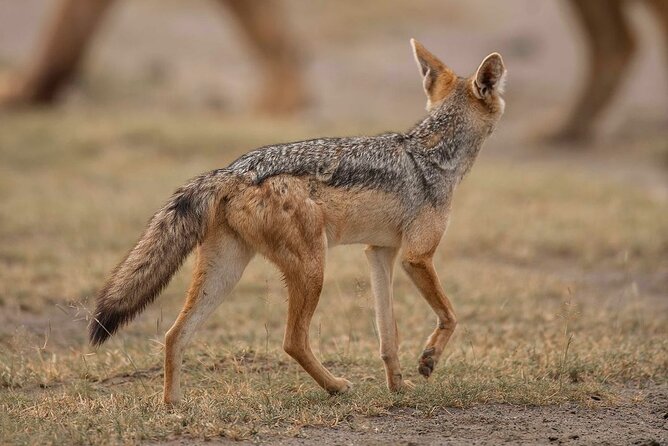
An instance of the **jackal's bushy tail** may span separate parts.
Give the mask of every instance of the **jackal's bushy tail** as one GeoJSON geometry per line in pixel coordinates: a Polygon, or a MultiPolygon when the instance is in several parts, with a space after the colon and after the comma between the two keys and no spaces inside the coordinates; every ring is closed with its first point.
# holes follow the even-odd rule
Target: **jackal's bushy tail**
{"type": "Polygon", "coordinates": [[[102,344],[123,325],[127,323],[157,297],[181,265],[187,256],[202,239],[215,210],[224,171],[214,171],[198,177],[178,189],[167,203],[151,219],[143,235],[126,257],[114,270],[97,296],[96,309],[89,327],[90,342],[94,345],[102,344]]]}

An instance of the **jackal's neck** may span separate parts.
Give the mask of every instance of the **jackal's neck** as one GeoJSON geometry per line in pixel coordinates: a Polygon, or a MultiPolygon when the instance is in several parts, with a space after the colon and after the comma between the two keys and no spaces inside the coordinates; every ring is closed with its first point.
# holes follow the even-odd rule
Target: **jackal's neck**
{"type": "Polygon", "coordinates": [[[424,119],[413,127],[406,135],[411,142],[413,150],[423,155],[440,168],[453,174],[460,179],[470,170],[482,144],[482,138],[469,128],[466,116],[458,106],[454,105],[449,107],[442,107],[432,112],[424,119]]]}
{"type": "Polygon", "coordinates": [[[421,121],[408,131],[407,136],[416,142],[419,142],[427,148],[434,145],[433,142],[437,139],[441,140],[443,135],[451,135],[458,130],[457,119],[457,114],[455,109],[452,107],[445,109],[439,109],[430,113],[421,121]]]}

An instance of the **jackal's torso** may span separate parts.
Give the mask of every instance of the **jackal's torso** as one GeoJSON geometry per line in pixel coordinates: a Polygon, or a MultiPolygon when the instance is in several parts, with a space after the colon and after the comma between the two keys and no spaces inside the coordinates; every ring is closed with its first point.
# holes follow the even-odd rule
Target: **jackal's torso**
{"type": "Polygon", "coordinates": [[[325,138],[268,146],[249,152],[222,170],[238,181],[242,188],[261,189],[271,195],[274,190],[299,189],[323,211],[329,244],[364,243],[383,245],[392,244],[423,210],[429,209],[431,213],[445,219],[450,206],[455,187],[472,165],[484,140],[494,127],[470,118],[472,112],[462,87],[462,93],[445,106],[440,107],[406,133],[389,133],[376,136],[325,138]]]}

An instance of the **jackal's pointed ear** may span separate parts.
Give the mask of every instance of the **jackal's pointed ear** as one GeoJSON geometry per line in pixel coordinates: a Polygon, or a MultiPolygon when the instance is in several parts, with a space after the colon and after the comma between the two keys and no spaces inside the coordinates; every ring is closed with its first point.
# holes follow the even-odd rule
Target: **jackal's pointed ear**
{"type": "Polygon", "coordinates": [[[423,87],[425,92],[431,103],[437,102],[443,98],[439,96],[439,84],[448,84],[456,77],[453,72],[434,55],[430,52],[420,43],[414,39],[410,40],[416,62],[423,80],[423,87]]]}
{"type": "Polygon", "coordinates": [[[481,99],[486,98],[494,94],[502,93],[505,85],[506,71],[501,55],[495,52],[487,56],[480,65],[474,78],[474,93],[481,99]]]}

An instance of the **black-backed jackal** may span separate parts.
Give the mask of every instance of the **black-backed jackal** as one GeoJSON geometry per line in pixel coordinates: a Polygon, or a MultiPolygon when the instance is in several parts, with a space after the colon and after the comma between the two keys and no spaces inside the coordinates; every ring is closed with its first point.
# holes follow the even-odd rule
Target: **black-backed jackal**
{"type": "Polygon", "coordinates": [[[341,244],[366,244],[382,354],[389,388],[396,391],[410,384],[402,379],[398,356],[397,331],[392,306],[392,282],[395,260],[400,257],[402,266],[437,315],[438,322],[419,359],[419,373],[429,378],[457,324],[452,306],[442,288],[431,260],[447,225],[454,189],[471,167],[481,147],[503,114],[505,102],[501,97],[506,71],[500,54],[494,53],[486,57],[471,77],[459,77],[419,43],[411,41],[427,98],[428,116],[405,133],[391,133],[369,137],[325,138],[264,147],[246,154],[227,167],[201,175],[178,189],[166,205],[155,214],[137,244],[114,270],[97,297],[97,306],[90,327],[90,341],[98,346],[156,298],[193,248],[198,252],[196,266],[184,308],[166,335],[164,401],[172,404],[181,398],[179,375],[183,351],[193,334],[237,283],[250,259],[258,252],[276,264],[285,277],[289,295],[287,324],[283,347],[325,390],[334,393],[348,391],[352,383],[330,373],[312,353],[308,338],[309,326],[322,290],[326,247],[341,244]]]}

